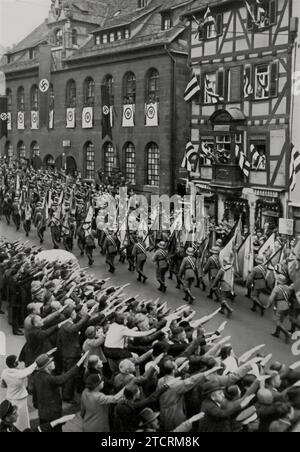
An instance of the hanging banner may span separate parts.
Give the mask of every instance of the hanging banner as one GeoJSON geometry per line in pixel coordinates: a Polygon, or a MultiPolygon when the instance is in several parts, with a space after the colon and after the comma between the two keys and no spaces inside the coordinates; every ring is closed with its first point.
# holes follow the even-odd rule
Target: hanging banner
{"type": "Polygon", "coordinates": [[[123,112],[122,127],[134,127],[135,123],[134,118],[135,109],[135,105],[133,104],[128,104],[123,106],[123,112]]]}
{"type": "Polygon", "coordinates": [[[50,110],[49,113],[49,129],[53,129],[54,127],[54,110],[50,110]]]}
{"type": "Polygon", "coordinates": [[[7,115],[7,130],[10,131],[12,130],[12,116],[10,112],[8,112],[7,115]]]}
{"type": "Polygon", "coordinates": [[[6,138],[7,136],[7,129],[8,131],[7,124],[7,112],[8,104],[7,97],[5,96],[0,96],[0,139],[5,136],[6,138]]]}
{"type": "Polygon", "coordinates": [[[84,107],[82,111],[82,128],[92,128],[93,126],[93,107],[84,107]]]}
{"type": "Polygon", "coordinates": [[[18,112],[17,117],[17,129],[20,130],[24,130],[25,128],[25,116],[24,112],[18,112]]]}
{"type": "Polygon", "coordinates": [[[156,102],[154,103],[146,104],[145,110],[146,122],[146,126],[149,127],[155,127],[159,125],[158,112],[158,103],[156,102]]]}
{"type": "Polygon", "coordinates": [[[66,113],[66,128],[75,128],[75,124],[76,124],[75,120],[76,120],[75,112],[75,108],[67,108],[66,113]]]}
{"type": "Polygon", "coordinates": [[[279,234],[287,235],[292,236],[294,235],[294,220],[292,219],[280,218],[279,221],[279,234]]]}
{"type": "Polygon", "coordinates": [[[51,45],[47,44],[42,44],[39,48],[39,128],[44,128],[42,127],[48,128],[49,124],[50,99],[51,89],[51,62],[52,60],[51,45]]]}
{"type": "Polygon", "coordinates": [[[31,128],[32,130],[36,130],[39,129],[39,115],[38,111],[31,111],[31,128]]]}

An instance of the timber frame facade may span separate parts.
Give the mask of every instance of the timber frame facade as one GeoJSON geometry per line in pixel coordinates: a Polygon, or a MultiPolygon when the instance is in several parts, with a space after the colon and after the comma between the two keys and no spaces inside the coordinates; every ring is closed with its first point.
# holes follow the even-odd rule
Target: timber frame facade
{"type": "Polygon", "coordinates": [[[247,226],[263,228],[266,222],[277,228],[279,217],[287,216],[289,196],[289,169],[291,142],[292,89],[294,47],[298,29],[298,19],[293,16],[293,0],[275,0],[261,1],[265,14],[258,8],[255,0],[224,0],[209,2],[209,8],[205,1],[195,1],[186,15],[190,22],[190,65],[199,79],[201,90],[200,96],[194,99],[191,106],[191,140],[197,150],[203,146],[225,156],[225,160],[212,163],[205,158],[198,172],[192,175],[201,192],[207,196],[207,204],[209,208],[209,195],[214,201],[210,213],[216,216],[219,221],[225,218],[232,219],[242,213],[247,226]],[[249,177],[245,176],[236,159],[236,149],[240,149],[251,164],[249,177]],[[244,199],[245,194],[248,200],[248,207],[244,199]]]}

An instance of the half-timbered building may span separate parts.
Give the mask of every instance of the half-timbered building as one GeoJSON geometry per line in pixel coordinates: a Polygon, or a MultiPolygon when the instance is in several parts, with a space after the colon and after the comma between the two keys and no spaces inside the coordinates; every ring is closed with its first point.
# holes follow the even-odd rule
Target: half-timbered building
{"type": "Polygon", "coordinates": [[[215,215],[219,219],[233,220],[242,215],[244,225],[277,228],[279,218],[289,214],[289,167],[292,137],[291,122],[293,104],[292,85],[294,57],[298,50],[295,44],[298,30],[298,19],[293,0],[222,0],[209,2],[197,0],[188,8],[186,16],[190,23],[190,60],[191,66],[199,81],[201,89],[200,95],[195,97],[191,105],[191,140],[201,157],[199,166],[191,176],[197,185],[199,192],[205,194],[207,207],[211,215],[215,215]]]}

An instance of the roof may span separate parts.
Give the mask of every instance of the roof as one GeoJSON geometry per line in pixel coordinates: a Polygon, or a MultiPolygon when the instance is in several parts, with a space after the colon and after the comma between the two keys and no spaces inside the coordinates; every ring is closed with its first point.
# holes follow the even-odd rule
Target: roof
{"type": "Polygon", "coordinates": [[[184,17],[186,17],[199,11],[202,10],[206,9],[207,7],[212,8],[224,5],[228,3],[239,2],[245,4],[245,0],[209,0],[211,1],[205,0],[194,0],[189,6],[186,11],[184,15],[184,17]]]}
{"type": "Polygon", "coordinates": [[[44,41],[48,41],[48,37],[49,31],[47,25],[47,21],[45,20],[44,22],[37,27],[25,38],[15,46],[6,53],[16,53],[26,49],[31,48],[36,46],[40,43],[44,41]]]}

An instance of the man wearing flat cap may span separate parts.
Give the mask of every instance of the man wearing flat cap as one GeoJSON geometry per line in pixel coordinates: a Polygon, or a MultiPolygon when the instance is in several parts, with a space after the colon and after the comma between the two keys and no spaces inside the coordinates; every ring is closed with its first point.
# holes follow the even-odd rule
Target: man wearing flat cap
{"type": "Polygon", "coordinates": [[[0,408],[0,432],[21,432],[13,425],[17,422],[18,416],[18,410],[16,406],[12,405],[12,403],[7,400],[5,400],[1,403],[0,408]]]}

